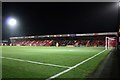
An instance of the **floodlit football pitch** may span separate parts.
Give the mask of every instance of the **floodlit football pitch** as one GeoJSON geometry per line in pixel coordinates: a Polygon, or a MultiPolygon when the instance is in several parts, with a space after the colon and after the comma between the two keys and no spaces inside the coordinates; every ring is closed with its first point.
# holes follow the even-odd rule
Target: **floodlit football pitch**
{"type": "Polygon", "coordinates": [[[3,46],[2,49],[2,74],[3,78],[44,78],[50,80],[48,79],[61,78],[87,78],[99,65],[105,58],[105,57],[109,54],[110,50],[105,50],[105,48],[103,47],[47,47],[23,46],[3,46]]]}

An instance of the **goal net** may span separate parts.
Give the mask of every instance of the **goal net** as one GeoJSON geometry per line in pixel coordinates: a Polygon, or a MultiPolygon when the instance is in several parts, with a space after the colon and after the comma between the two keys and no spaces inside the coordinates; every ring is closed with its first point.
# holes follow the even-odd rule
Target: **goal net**
{"type": "Polygon", "coordinates": [[[117,41],[116,37],[106,37],[105,41],[105,43],[106,41],[105,46],[106,51],[107,49],[111,49],[115,47],[117,44],[117,43],[116,39],[117,41]]]}

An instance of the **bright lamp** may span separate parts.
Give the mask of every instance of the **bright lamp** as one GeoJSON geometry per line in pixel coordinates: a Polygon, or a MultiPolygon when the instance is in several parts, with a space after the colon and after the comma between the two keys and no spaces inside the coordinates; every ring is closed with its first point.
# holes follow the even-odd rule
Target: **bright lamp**
{"type": "Polygon", "coordinates": [[[15,18],[9,17],[7,20],[7,24],[11,27],[16,27],[17,24],[17,20],[15,18]]]}

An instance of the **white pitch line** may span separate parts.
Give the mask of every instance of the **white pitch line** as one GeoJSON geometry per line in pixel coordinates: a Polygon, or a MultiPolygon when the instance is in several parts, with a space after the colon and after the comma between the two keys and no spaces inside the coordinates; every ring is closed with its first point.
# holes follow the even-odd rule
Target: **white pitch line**
{"type": "Polygon", "coordinates": [[[1,58],[3,58],[13,60],[18,61],[31,63],[36,64],[40,64],[50,66],[60,67],[65,68],[69,68],[71,67],[59,65],[46,63],[37,62],[35,61],[25,60],[14,58],[4,57],[0,57],[1,58]]]}
{"type": "Polygon", "coordinates": [[[70,68],[63,71],[55,75],[50,77],[51,78],[49,78],[45,80],[50,80],[55,78],[71,70],[84,63],[90,60],[100,54],[104,52],[105,51],[107,50],[104,50],[100,52],[89,58],[88,58],[85,60],[77,64],[72,67],[70,67],[70,68]]]}

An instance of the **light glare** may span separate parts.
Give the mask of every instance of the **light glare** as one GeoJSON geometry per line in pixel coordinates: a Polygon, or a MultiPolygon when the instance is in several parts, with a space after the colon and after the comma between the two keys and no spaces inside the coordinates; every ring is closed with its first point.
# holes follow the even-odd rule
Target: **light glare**
{"type": "Polygon", "coordinates": [[[8,17],[6,21],[6,22],[8,26],[8,27],[12,28],[16,28],[18,26],[18,22],[17,22],[16,18],[12,17],[8,17]]]}
{"type": "Polygon", "coordinates": [[[11,26],[15,26],[16,24],[16,20],[14,18],[10,18],[12,19],[9,19],[8,24],[11,26]]]}

